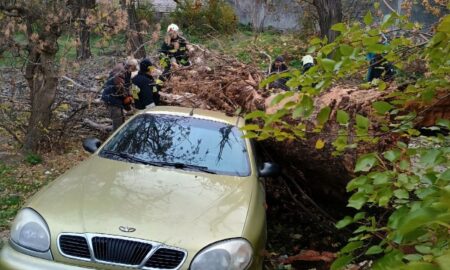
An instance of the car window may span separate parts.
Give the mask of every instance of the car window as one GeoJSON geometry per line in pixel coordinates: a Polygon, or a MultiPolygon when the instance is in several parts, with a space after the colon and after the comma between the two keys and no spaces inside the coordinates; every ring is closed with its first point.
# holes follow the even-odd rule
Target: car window
{"type": "Polygon", "coordinates": [[[136,117],[127,124],[104,146],[99,155],[106,158],[139,162],[154,165],[160,164],[164,165],[177,164],[176,168],[192,169],[193,165],[213,173],[229,175],[244,176],[250,175],[250,171],[248,155],[242,132],[234,126],[225,123],[191,117],[176,116],[161,114],[143,114],[136,117]],[[184,164],[192,167],[179,166],[184,164]]]}

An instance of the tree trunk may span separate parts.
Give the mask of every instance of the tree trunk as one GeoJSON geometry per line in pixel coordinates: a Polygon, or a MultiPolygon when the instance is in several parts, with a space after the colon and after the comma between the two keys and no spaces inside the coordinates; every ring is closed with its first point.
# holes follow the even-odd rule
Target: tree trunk
{"type": "Polygon", "coordinates": [[[127,35],[129,44],[128,49],[129,49],[128,54],[133,56],[138,59],[146,57],[145,47],[141,45],[145,42],[143,42],[143,37],[142,37],[140,24],[137,17],[135,6],[136,1],[130,0],[128,4],[126,0],[121,0],[121,4],[122,8],[126,8],[128,17],[128,28],[127,35]]]}
{"type": "Polygon", "coordinates": [[[323,37],[327,36],[329,42],[333,42],[337,35],[337,32],[331,30],[331,26],[342,21],[342,5],[341,0],[313,0],[313,4],[317,11],[319,19],[319,23],[321,35],[323,37]]]}
{"type": "Polygon", "coordinates": [[[77,0],[74,12],[77,16],[79,21],[78,32],[78,37],[79,41],[77,47],[77,59],[89,59],[92,55],[90,48],[90,29],[86,22],[86,17],[87,19],[89,9],[95,8],[95,0],[77,0]]]}
{"type": "Polygon", "coordinates": [[[46,44],[43,49],[38,47],[35,43],[30,42],[29,57],[26,67],[25,76],[30,89],[31,111],[24,146],[24,151],[31,151],[35,152],[39,150],[40,143],[48,130],[52,114],[51,107],[55,100],[58,82],[58,69],[55,64],[56,60],[57,46],[57,40],[60,34],[58,27],[53,26],[49,27],[54,31],[47,31],[41,34],[42,42],[46,44]]]}

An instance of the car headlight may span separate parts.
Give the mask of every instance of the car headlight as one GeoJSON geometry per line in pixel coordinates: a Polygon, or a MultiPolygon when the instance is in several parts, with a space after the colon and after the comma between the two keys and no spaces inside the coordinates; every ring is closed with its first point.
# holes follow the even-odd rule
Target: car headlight
{"type": "Polygon", "coordinates": [[[14,221],[12,225],[11,232],[11,240],[16,244],[26,249],[39,252],[45,252],[49,250],[50,246],[50,235],[48,227],[46,223],[42,217],[35,211],[29,208],[24,208],[19,212],[14,221]]]}
{"type": "Polygon", "coordinates": [[[209,245],[198,253],[197,254],[192,261],[190,269],[193,270],[214,269],[221,270],[243,270],[248,268],[252,260],[253,252],[251,244],[246,240],[242,238],[238,238],[234,239],[230,239],[222,241],[209,245]]]}

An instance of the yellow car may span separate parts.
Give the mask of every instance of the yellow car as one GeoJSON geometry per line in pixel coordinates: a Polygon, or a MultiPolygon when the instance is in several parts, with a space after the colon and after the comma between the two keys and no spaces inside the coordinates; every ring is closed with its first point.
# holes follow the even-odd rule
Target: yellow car
{"type": "Polygon", "coordinates": [[[261,177],[276,175],[280,170],[275,164],[265,163],[258,167],[250,140],[244,138],[240,129],[244,124],[244,119],[206,110],[160,106],[140,113],[130,119],[103,144],[97,139],[87,139],[83,144],[84,148],[95,154],[36,194],[18,214],[12,224],[10,240],[0,252],[0,269],[36,270],[125,269],[160,269],[223,270],[262,269],[262,252],[266,241],[265,197],[261,177]]]}

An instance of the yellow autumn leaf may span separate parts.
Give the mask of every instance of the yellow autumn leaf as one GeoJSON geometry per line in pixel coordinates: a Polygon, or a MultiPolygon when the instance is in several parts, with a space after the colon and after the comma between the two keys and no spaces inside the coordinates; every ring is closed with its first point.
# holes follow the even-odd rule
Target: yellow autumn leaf
{"type": "Polygon", "coordinates": [[[321,139],[318,139],[316,142],[316,146],[315,144],[316,149],[321,149],[325,146],[325,142],[321,139]]]}

